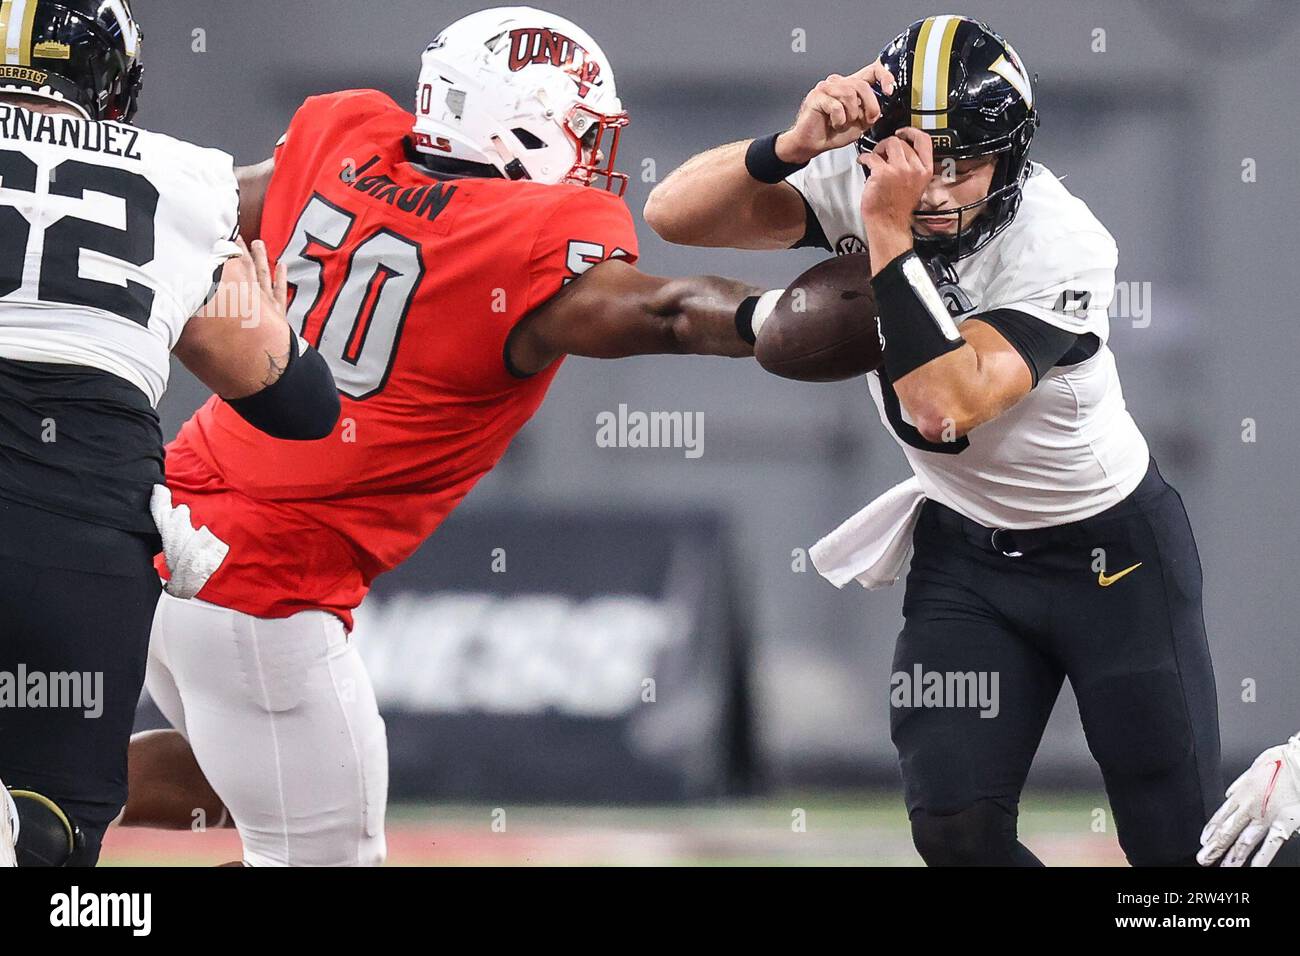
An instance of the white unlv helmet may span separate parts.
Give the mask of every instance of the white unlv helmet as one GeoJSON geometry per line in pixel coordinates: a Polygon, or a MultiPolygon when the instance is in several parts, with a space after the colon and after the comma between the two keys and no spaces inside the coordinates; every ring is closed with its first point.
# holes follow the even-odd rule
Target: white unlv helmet
{"type": "Polygon", "coordinates": [[[612,67],[601,49],[586,32],[565,18],[529,7],[500,7],[474,13],[448,26],[424,52],[416,102],[415,145],[422,153],[492,165],[508,178],[589,186],[599,177],[606,189],[623,195],[628,177],[613,170],[620,135],[629,120],[617,95],[612,67]],[[608,130],[612,135],[605,154],[601,144],[608,130]]]}

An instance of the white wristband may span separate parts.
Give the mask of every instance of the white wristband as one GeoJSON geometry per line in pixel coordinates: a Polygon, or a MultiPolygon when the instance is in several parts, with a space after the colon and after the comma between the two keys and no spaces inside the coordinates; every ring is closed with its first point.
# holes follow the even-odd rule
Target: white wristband
{"type": "Polygon", "coordinates": [[[751,322],[751,328],[756,339],[762,326],[774,310],[778,301],[785,293],[785,289],[772,289],[760,295],[754,309],[751,322]]]}

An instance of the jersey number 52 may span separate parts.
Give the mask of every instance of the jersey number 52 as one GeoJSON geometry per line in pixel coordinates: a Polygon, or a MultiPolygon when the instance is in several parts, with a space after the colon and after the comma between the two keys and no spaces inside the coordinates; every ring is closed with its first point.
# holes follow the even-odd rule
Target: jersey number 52
{"type": "MultiPolygon", "coordinates": [[[[24,276],[28,249],[36,228],[15,205],[0,205],[0,298],[16,292],[28,281],[36,281],[35,297],[41,302],[88,307],[110,312],[147,327],[154,300],[154,290],[125,276],[120,283],[81,276],[81,253],[90,251],[135,266],[147,266],[155,257],[155,216],[159,200],[158,190],[144,176],[122,169],[67,159],[45,174],[49,182],[41,184],[49,195],[84,201],[88,192],[122,200],[124,207],[124,228],[77,216],[72,210],[44,226],[39,272],[34,279],[24,276]]],[[[0,149],[0,187],[37,194],[40,171],[36,163],[23,152],[0,149]]]]}

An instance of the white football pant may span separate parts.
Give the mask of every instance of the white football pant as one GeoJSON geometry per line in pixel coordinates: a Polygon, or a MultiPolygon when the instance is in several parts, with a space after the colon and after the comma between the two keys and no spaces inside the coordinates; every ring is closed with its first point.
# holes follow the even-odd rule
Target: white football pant
{"type": "Polygon", "coordinates": [[[382,864],[386,853],[384,829],[388,766],[385,728],[368,674],[340,619],[324,611],[305,611],[283,619],[262,619],[195,599],[181,600],[163,593],[153,623],[146,687],[164,716],[188,741],[204,774],[229,811],[244,844],[244,862],[251,866],[357,866],[382,864]]]}

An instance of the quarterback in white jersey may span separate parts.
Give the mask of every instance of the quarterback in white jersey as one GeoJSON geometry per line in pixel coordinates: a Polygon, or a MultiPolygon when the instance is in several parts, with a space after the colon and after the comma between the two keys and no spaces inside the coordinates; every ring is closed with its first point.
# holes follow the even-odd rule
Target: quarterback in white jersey
{"type": "Polygon", "coordinates": [[[0,5],[0,34],[7,39],[0,68],[0,619],[0,673],[37,676],[78,693],[30,705],[6,699],[0,707],[0,777],[13,795],[0,801],[0,859],[26,864],[94,864],[105,828],[125,804],[128,741],[144,675],[150,629],[161,586],[152,559],[162,549],[172,565],[218,560],[195,549],[206,539],[170,507],[163,483],[163,442],[155,406],[164,392],[172,353],[243,416],[277,438],[314,440],[331,432],[340,408],[329,367],[293,335],[284,318],[285,280],[274,273],[260,244],[250,256],[238,240],[238,190],[231,156],[130,126],[141,86],[140,31],[126,0],[5,0],[0,5]]]}
{"type": "Polygon", "coordinates": [[[1107,312],[1114,293],[1117,244],[1084,204],[1027,155],[1039,120],[1033,79],[1011,44],[980,22],[956,15],[919,19],[885,47],[877,61],[851,75],[832,74],[807,95],[790,130],[713,149],[691,159],[653,191],[644,214],[666,240],[695,245],[746,248],[818,247],[841,254],[868,251],[884,349],[883,366],[867,380],[882,421],[902,448],[916,476],[880,498],[814,550],[814,563],[832,582],[890,583],[912,549],[893,673],[999,674],[1001,707],[992,718],[971,707],[923,707],[908,695],[891,695],[891,736],[898,750],[914,844],[928,865],[1039,865],[1017,836],[1018,797],[1063,680],[1072,682],[1091,752],[1102,769],[1121,846],[1133,864],[1194,864],[1200,834],[1220,794],[1217,704],[1201,607],[1202,569],[1179,495],[1162,478],[1124,401],[1108,337],[1107,312]]]}
{"type": "MultiPolygon", "coordinates": [[[[1045,527],[1087,518],[1120,502],[1135,489],[1147,470],[1149,454],[1144,438],[1126,409],[1113,355],[1106,345],[1118,254],[1114,240],[1081,200],[1071,195],[1049,169],[1030,163],[1018,211],[1010,223],[979,250],[951,264],[951,274],[941,275],[938,289],[956,323],[969,316],[1007,308],[1078,336],[1093,336],[1085,348],[1093,351],[1089,360],[1050,368],[1018,404],[981,426],[978,434],[932,443],[923,439],[879,372],[869,375],[869,386],[882,420],[900,444],[927,496],[988,527],[1015,529],[1045,527]]],[[[855,144],[823,153],[787,180],[804,196],[824,234],[840,253],[866,248],[866,231],[860,211],[866,185],[855,144]]]]}

